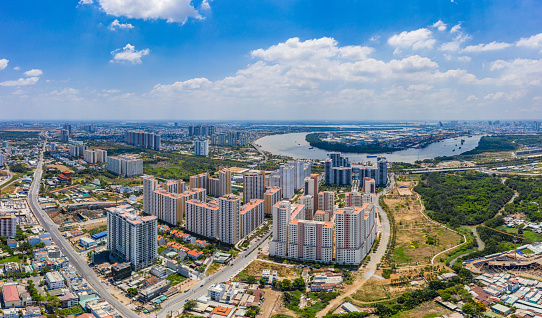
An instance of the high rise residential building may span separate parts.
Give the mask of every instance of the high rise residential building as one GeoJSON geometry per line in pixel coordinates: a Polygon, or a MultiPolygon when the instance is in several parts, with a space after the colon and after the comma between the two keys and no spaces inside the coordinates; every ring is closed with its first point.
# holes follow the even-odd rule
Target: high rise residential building
{"type": "Polygon", "coordinates": [[[13,238],[16,234],[16,228],[18,221],[17,217],[12,213],[1,213],[0,216],[0,236],[3,237],[13,238]]]}
{"type": "Polygon", "coordinates": [[[60,140],[63,142],[69,142],[70,136],[69,131],[65,129],[61,129],[60,132],[60,140]]]}
{"type": "Polygon", "coordinates": [[[95,163],[105,163],[107,160],[107,151],[99,149],[96,149],[92,150],[84,150],[83,152],[83,156],[84,160],[88,163],[94,164],[95,163]]]}
{"type": "Polygon", "coordinates": [[[264,200],[258,199],[254,199],[249,202],[243,206],[240,212],[240,221],[239,232],[240,230],[239,238],[241,239],[247,236],[259,227],[264,221],[264,200]]]}
{"type": "Polygon", "coordinates": [[[153,214],[152,210],[153,202],[154,191],[158,189],[159,185],[157,180],[152,176],[146,176],[144,177],[143,178],[143,212],[147,214],[152,215],[153,214]]]}
{"type": "Polygon", "coordinates": [[[113,156],[107,157],[107,161],[106,170],[116,175],[128,177],[138,176],[143,174],[143,160],[138,158],[133,155],[121,155],[117,156],[113,156]]]}
{"type": "Polygon", "coordinates": [[[192,125],[188,127],[188,130],[189,136],[211,136],[215,134],[216,132],[216,126],[212,125],[198,125],[192,126],[192,125]]]}
{"type": "Polygon", "coordinates": [[[338,209],[335,215],[335,253],[336,257],[335,262],[339,264],[352,264],[359,265],[369,252],[376,236],[376,226],[375,219],[376,209],[374,204],[366,204],[362,207],[347,207],[338,209]]]}
{"type": "Polygon", "coordinates": [[[189,183],[190,188],[201,188],[208,189],[209,178],[209,174],[207,173],[201,173],[201,174],[190,176],[189,183]]]}
{"type": "Polygon", "coordinates": [[[363,202],[362,195],[361,193],[357,192],[349,192],[345,193],[345,207],[362,207],[363,202]]]}
{"type": "Polygon", "coordinates": [[[363,178],[363,193],[366,194],[376,193],[375,180],[371,178],[363,178]]]}
{"type": "Polygon", "coordinates": [[[318,208],[318,196],[319,182],[320,180],[319,175],[312,175],[307,177],[306,177],[304,181],[304,194],[306,195],[310,195],[312,196],[314,201],[312,206],[314,210],[318,208]]]}
{"type": "Polygon", "coordinates": [[[282,195],[281,188],[277,187],[269,187],[265,190],[267,191],[264,193],[264,211],[265,215],[272,215],[272,210],[274,205],[282,200],[282,195]]]}
{"type": "Polygon", "coordinates": [[[311,261],[329,263],[333,262],[333,223],[329,222],[322,222],[307,220],[292,220],[289,225],[288,248],[288,257],[305,261],[311,261]]]}
{"type": "Polygon", "coordinates": [[[183,218],[186,212],[186,202],[190,200],[194,199],[198,200],[202,202],[206,202],[207,194],[207,190],[204,188],[192,188],[188,190],[187,190],[182,193],[179,194],[181,198],[180,209],[181,207],[181,219],[183,218]]]}
{"type": "Polygon", "coordinates": [[[387,161],[385,157],[379,157],[377,162],[378,172],[378,178],[375,182],[379,185],[386,185],[387,183],[387,161]]]}
{"type": "Polygon", "coordinates": [[[242,237],[240,235],[240,220],[241,202],[238,196],[232,194],[228,194],[219,198],[218,230],[217,232],[219,241],[234,245],[238,243],[242,237]]]}
{"type": "Polygon", "coordinates": [[[209,203],[202,202],[196,199],[186,201],[186,216],[185,229],[190,232],[213,239],[217,239],[218,235],[218,221],[219,207],[216,201],[209,203]]]}
{"type": "Polygon", "coordinates": [[[219,189],[218,196],[224,196],[224,195],[232,193],[231,182],[231,170],[227,168],[220,168],[219,171],[219,189]]]}
{"type": "Polygon", "coordinates": [[[227,143],[229,147],[233,147],[237,146],[238,137],[236,132],[231,131],[227,133],[227,143]]]}
{"type": "Polygon", "coordinates": [[[163,221],[169,224],[175,225],[179,225],[182,220],[182,214],[181,205],[182,201],[180,194],[168,192],[166,189],[159,189],[154,191],[152,201],[152,208],[151,206],[152,215],[157,216],[159,220],[163,221]]]}
{"type": "Polygon", "coordinates": [[[211,176],[208,180],[208,192],[209,196],[215,197],[219,197],[219,189],[220,183],[218,178],[211,178],[211,176]]]}
{"type": "Polygon", "coordinates": [[[51,142],[50,145],[50,151],[53,152],[56,150],[56,144],[53,142],[51,142]]]}
{"type": "Polygon", "coordinates": [[[272,240],[269,244],[269,256],[287,257],[288,253],[288,227],[291,220],[292,206],[289,201],[281,201],[274,205],[272,214],[273,216],[272,240]]]}
{"type": "Polygon", "coordinates": [[[74,145],[70,145],[69,148],[69,154],[73,157],[81,157],[84,155],[84,151],[88,149],[88,146],[84,144],[76,144],[74,145]]]}
{"type": "Polygon", "coordinates": [[[325,160],[324,164],[325,170],[325,176],[324,183],[330,185],[352,185],[352,170],[351,165],[347,157],[342,157],[340,152],[333,152],[328,154],[329,158],[325,160]]]}
{"type": "Polygon", "coordinates": [[[64,124],[62,129],[66,130],[71,136],[72,132],[72,125],[70,124],[64,124]]]}
{"type": "Polygon", "coordinates": [[[303,188],[305,178],[310,177],[311,165],[302,161],[291,161],[280,166],[279,169],[273,172],[269,175],[267,184],[270,186],[276,186],[281,188],[282,190],[283,199],[290,199],[294,196],[295,192],[303,188]]]}
{"type": "Polygon", "coordinates": [[[303,216],[299,219],[306,220],[313,220],[313,215],[316,211],[317,209],[317,205],[315,208],[314,204],[315,200],[313,195],[304,195],[300,197],[299,198],[297,202],[305,206],[305,212],[303,216]]]}
{"type": "Polygon", "coordinates": [[[124,262],[130,262],[134,270],[138,271],[155,263],[158,255],[157,232],[158,221],[156,216],[137,216],[129,204],[115,207],[107,208],[107,242],[110,255],[117,260],[124,262]]]}
{"type": "Polygon", "coordinates": [[[209,140],[196,140],[194,143],[194,148],[195,156],[205,156],[205,157],[209,155],[209,140]]]}
{"type": "Polygon", "coordinates": [[[126,131],[124,135],[124,139],[127,144],[154,150],[160,150],[161,144],[161,136],[158,134],[150,133],[139,131],[126,131]]]}
{"type": "Polygon", "coordinates": [[[352,164],[352,173],[354,176],[358,176],[359,180],[363,180],[365,178],[370,178],[375,180],[376,185],[387,185],[387,161],[385,157],[378,156],[377,163],[371,166],[367,166],[362,164],[352,164]]]}
{"type": "Polygon", "coordinates": [[[265,175],[264,171],[254,172],[244,173],[243,178],[243,202],[249,202],[254,199],[264,199],[264,194],[266,190],[265,175]]]}
{"type": "Polygon", "coordinates": [[[323,191],[318,193],[318,208],[316,209],[328,212],[333,212],[335,209],[335,193],[332,191],[323,191]]]}

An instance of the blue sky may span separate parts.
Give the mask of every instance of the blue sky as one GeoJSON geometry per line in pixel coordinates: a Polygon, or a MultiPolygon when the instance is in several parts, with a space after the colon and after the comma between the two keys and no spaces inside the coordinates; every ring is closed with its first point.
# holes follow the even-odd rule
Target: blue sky
{"type": "Polygon", "coordinates": [[[542,1],[469,1],[465,0],[391,1],[340,1],[122,0],[36,1],[3,1],[0,7],[0,105],[3,119],[118,119],[122,120],[249,119],[449,120],[454,119],[542,119],[542,1]]]}

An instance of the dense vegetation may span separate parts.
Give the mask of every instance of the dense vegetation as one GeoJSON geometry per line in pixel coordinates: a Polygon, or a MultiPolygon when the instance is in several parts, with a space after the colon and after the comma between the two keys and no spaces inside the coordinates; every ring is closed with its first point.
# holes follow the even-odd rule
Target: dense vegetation
{"type": "Polygon", "coordinates": [[[307,134],[305,138],[308,143],[313,147],[314,147],[330,151],[334,151],[356,153],[379,153],[395,151],[400,149],[387,147],[377,143],[369,145],[357,146],[348,145],[344,143],[334,143],[326,142],[321,139],[324,134],[318,133],[311,134],[307,134]]]}
{"type": "Polygon", "coordinates": [[[450,226],[455,228],[461,225],[476,225],[494,217],[499,210],[513,197],[513,191],[503,184],[500,179],[487,174],[476,172],[465,172],[457,174],[435,173],[422,175],[420,183],[415,187],[415,191],[421,195],[425,205],[427,214],[436,221],[446,223],[450,226]]]}
{"type": "Polygon", "coordinates": [[[542,136],[536,135],[506,135],[502,136],[483,136],[480,140],[478,146],[474,149],[464,153],[461,155],[473,155],[482,153],[486,152],[490,152],[513,151],[518,149],[524,145],[534,145],[542,143],[542,136]]]}
{"type": "Polygon", "coordinates": [[[542,214],[539,209],[542,204],[542,179],[518,177],[511,177],[506,180],[506,185],[518,192],[518,197],[511,203],[506,205],[505,210],[508,213],[522,212],[533,222],[538,222],[542,221],[542,214]]]}
{"type": "Polygon", "coordinates": [[[11,141],[22,140],[29,138],[37,138],[40,132],[36,131],[0,131],[0,140],[7,140],[11,141]]]}

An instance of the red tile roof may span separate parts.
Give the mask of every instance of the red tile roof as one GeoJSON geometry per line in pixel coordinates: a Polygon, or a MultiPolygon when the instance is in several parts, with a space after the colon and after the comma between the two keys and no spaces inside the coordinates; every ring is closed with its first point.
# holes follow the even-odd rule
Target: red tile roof
{"type": "Polygon", "coordinates": [[[17,290],[16,285],[5,285],[2,287],[3,299],[4,297],[4,302],[11,301],[18,301],[20,300],[19,295],[17,290]]]}

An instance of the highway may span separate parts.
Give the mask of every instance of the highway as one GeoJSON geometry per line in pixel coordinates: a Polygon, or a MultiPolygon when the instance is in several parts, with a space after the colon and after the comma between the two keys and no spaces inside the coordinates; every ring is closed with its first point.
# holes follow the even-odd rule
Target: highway
{"type": "Polygon", "coordinates": [[[251,262],[256,259],[260,248],[264,249],[269,244],[271,231],[270,231],[247,250],[239,254],[238,257],[231,261],[229,265],[224,268],[220,271],[204,279],[198,287],[172,298],[161,304],[163,308],[157,315],[158,318],[165,318],[169,313],[174,313],[175,318],[177,314],[181,314],[184,305],[187,300],[194,300],[203,295],[207,295],[207,290],[212,284],[224,282],[228,280],[246,267],[251,262]]]}
{"type": "MultiPolygon", "coordinates": [[[[65,256],[69,259],[71,265],[77,270],[79,274],[85,278],[98,294],[111,304],[123,317],[132,318],[138,318],[137,314],[123,305],[115,298],[107,292],[102,282],[97,276],[93,270],[88,267],[87,262],[80,257],[75,251],[71,245],[61,234],[57,226],[41,208],[38,203],[38,197],[42,173],[43,155],[41,151],[38,165],[35,171],[32,184],[28,194],[28,200],[29,206],[34,213],[41,226],[50,234],[51,238],[57,245],[65,256]]],[[[45,141],[44,148],[46,143],[45,141]]]]}

